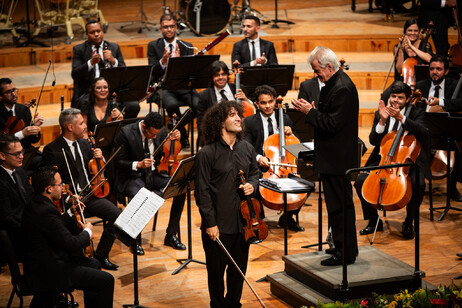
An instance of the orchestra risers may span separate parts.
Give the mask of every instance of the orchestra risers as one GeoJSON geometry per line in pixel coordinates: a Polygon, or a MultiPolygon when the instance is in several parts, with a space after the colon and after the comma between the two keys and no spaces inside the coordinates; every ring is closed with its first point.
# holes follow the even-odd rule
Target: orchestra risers
{"type": "MultiPolygon", "coordinates": [[[[370,297],[372,293],[380,290],[379,294],[393,294],[406,289],[410,291],[420,288],[423,284],[420,277],[425,276],[422,271],[421,276],[415,277],[415,271],[413,267],[371,246],[359,246],[359,254],[355,263],[348,266],[348,288],[345,292],[341,290],[342,266],[326,267],[320,265],[320,261],[329,256],[324,252],[313,252],[283,256],[285,267],[283,272],[267,275],[267,279],[271,282],[271,292],[293,306],[299,307],[301,303],[308,306],[317,305],[319,300],[323,303],[334,302],[344,297],[349,300],[353,299],[370,297]]],[[[426,284],[429,289],[437,289],[433,285],[426,284]]]]}
{"type": "MultiPolygon", "coordinates": [[[[64,96],[64,102],[70,102],[72,95],[72,86],[65,85],[61,84],[58,84],[54,86],[44,86],[41,96],[39,106],[43,105],[56,104],[56,108],[60,109],[61,96],[64,96]]],[[[18,102],[27,102],[33,99],[37,99],[40,92],[41,87],[21,87],[18,93],[18,102]]],[[[11,79],[15,82],[14,78],[11,79]]]]}

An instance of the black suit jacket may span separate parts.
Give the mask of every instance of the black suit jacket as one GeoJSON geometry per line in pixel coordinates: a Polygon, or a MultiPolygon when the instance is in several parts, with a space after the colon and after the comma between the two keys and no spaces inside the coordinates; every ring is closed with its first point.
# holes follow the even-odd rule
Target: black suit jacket
{"type": "MultiPolygon", "coordinates": [[[[15,115],[24,121],[25,127],[30,126],[32,116],[29,108],[22,104],[15,104],[15,115]]],[[[32,148],[32,143],[36,143],[39,142],[41,136],[40,133],[38,135],[34,135],[28,136],[22,139],[21,143],[24,149],[32,148]]],[[[9,117],[8,112],[4,104],[0,102],[0,130],[4,130],[7,121],[9,117]]]]}
{"type": "Polygon", "coordinates": [[[71,286],[71,272],[77,265],[76,256],[82,255],[82,249],[90,244],[90,238],[88,232],[82,232],[74,236],[71,232],[72,226],[76,222],[67,215],[62,215],[49,199],[41,195],[34,195],[32,202],[27,206],[23,216],[23,226],[27,239],[27,256],[24,264],[26,275],[31,278],[32,286],[35,291],[44,292],[63,289],[71,286]]]}
{"type": "MultiPolygon", "coordinates": [[[[254,146],[256,153],[261,155],[265,155],[263,152],[263,145],[265,141],[264,136],[264,132],[263,123],[261,118],[260,111],[255,114],[244,119],[244,139],[254,146]]],[[[284,113],[284,125],[292,127],[292,121],[288,115],[284,113]]],[[[279,118],[276,112],[276,119],[279,127],[279,118]]]]}
{"type": "Polygon", "coordinates": [[[358,94],[355,86],[349,77],[340,68],[326,83],[326,84],[321,90],[319,103],[317,109],[311,109],[306,118],[306,122],[310,124],[315,128],[314,135],[315,152],[314,165],[315,171],[325,174],[338,175],[343,175],[347,169],[357,166],[358,121],[359,103],[358,94]],[[342,157],[339,159],[340,152],[342,157]]]}
{"type": "MultiPolygon", "coordinates": [[[[251,59],[250,56],[249,44],[247,39],[244,39],[235,43],[234,43],[233,47],[231,63],[237,60],[240,62],[240,67],[246,67],[250,66],[251,59]]],[[[279,64],[278,62],[274,46],[272,42],[260,38],[260,44],[261,54],[265,53],[267,60],[267,65],[279,64]]]]}
{"type": "MultiPolygon", "coordinates": [[[[64,148],[74,182],[78,180],[80,174],[85,171],[77,169],[71,150],[61,134],[56,140],[45,146],[43,150],[43,155],[41,165],[44,166],[57,166],[63,182],[71,185],[72,182],[62,150],[64,148]]],[[[85,170],[89,176],[88,163],[93,156],[89,142],[85,139],[82,138],[77,140],[83,156],[84,166],[85,170]]],[[[73,187],[69,188],[73,191],[73,187]]]]}
{"type": "MultiPolygon", "coordinates": [[[[153,65],[152,78],[151,82],[156,82],[163,76],[165,72],[159,62],[163,55],[165,48],[164,38],[160,38],[155,41],[149,42],[147,50],[148,64],[153,65]]],[[[184,56],[193,55],[195,51],[191,48],[188,48],[181,43],[183,43],[189,47],[193,47],[191,43],[183,41],[177,43],[180,51],[180,56],[184,56]]]]}
{"type": "MultiPolygon", "coordinates": [[[[72,69],[71,75],[74,81],[74,88],[72,100],[72,106],[76,104],[78,98],[84,94],[89,93],[89,89],[93,80],[95,77],[95,69],[88,71],[88,60],[90,60],[92,56],[92,46],[87,40],[84,43],[74,46],[73,50],[72,69]]],[[[114,58],[118,59],[118,67],[123,67],[125,64],[121,51],[118,44],[104,41],[103,48],[111,51],[114,58]]],[[[100,69],[105,67],[104,65],[100,65],[100,69]]]]}
{"type": "MultiPolygon", "coordinates": [[[[403,127],[407,131],[412,135],[414,135],[421,145],[421,150],[418,158],[416,162],[427,179],[431,179],[431,174],[429,161],[430,153],[430,136],[428,130],[425,126],[424,114],[425,110],[421,108],[413,108],[407,118],[403,127]]],[[[384,132],[381,134],[376,134],[376,127],[380,119],[379,111],[376,111],[373,126],[369,136],[369,141],[375,147],[366,163],[366,166],[374,166],[379,165],[381,159],[380,152],[380,144],[383,138],[388,132],[389,128],[390,118],[387,119],[384,132]]]]}
{"type": "MultiPolygon", "coordinates": [[[[139,128],[139,122],[136,122],[123,127],[115,139],[115,149],[122,145],[122,148],[116,158],[117,172],[118,173],[116,186],[118,191],[123,192],[125,189],[126,183],[128,183],[124,180],[134,176],[140,176],[142,171],[132,171],[132,163],[135,161],[142,161],[144,158],[144,146],[139,128]]],[[[160,143],[166,138],[167,134],[165,127],[163,127],[161,131],[154,140],[155,149],[157,149],[160,143]]],[[[158,163],[163,153],[158,153],[160,154],[155,158],[158,163]]]]}
{"type": "Polygon", "coordinates": [[[316,105],[319,101],[320,93],[318,78],[316,77],[311,78],[311,79],[303,81],[300,85],[298,97],[299,99],[302,98],[309,102],[315,101],[316,105]]]}
{"type": "MultiPolygon", "coordinates": [[[[451,99],[457,85],[457,81],[451,78],[445,78],[445,85],[444,94],[445,100],[447,99],[451,99]]],[[[416,89],[420,89],[422,92],[422,97],[427,98],[429,97],[429,93],[431,86],[431,80],[429,79],[425,79],[427,80],[422,80],[418,82],[417,82],[415,87],[416,89]]],[[[459,95],[462,94],[462,93],[459,93],[459,95]]]]}
{"type": "MultiPolygon", "coordinates": [[[[206,111],[215,104],[217,103],[217,98],[215,93],[215,89],[213,86],[204,90],[199,93],[199,101],[197,109],[197,125],[199,129],[199,133],[203,117],[206,111]]],[[[236,94],[236,86],[233,84],[229,84],[231,91],[234,94],[232,95],[236,94]]],[[[234,100],[234,96],[233,98],[229,98],[229,99],[234,100]]]]}
{"type": "Polygon", "coordinates": [[[21,182],[24,191],[21,193],[18,185],[13,180],[9,174],[0,166],[0,229],[15,229],[21,227],[21,220],[25,206],[29,203],[32,192],[32,188],[27,178],[25,171],[20,167],[15,170],[21,182]]]}

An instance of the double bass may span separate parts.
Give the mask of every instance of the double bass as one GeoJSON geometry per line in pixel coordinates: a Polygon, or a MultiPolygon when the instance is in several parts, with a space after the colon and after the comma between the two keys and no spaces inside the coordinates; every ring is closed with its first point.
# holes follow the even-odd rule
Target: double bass
{"type": "MultiPolygon", "coordinates": [[[[408,174],[409,172],[409,167],[403,167],[395,168],[391,167],[386,169],[372,170],[364,182],[362,189],[362,194],[365,200],[376,209],[389,211],[398,210],[406,206],[410,201],[412,194],[411,179],[408,174]]],[[[392,131],[383,137],[380,147],[381,160],[379,165],[389,165],[410,162],[415,162],[420,153],[421,147],[415,136],[405,133],[404,128],[401,126],[398,131],[392,131]]],[[[408,117],[412,108],[415,108],[416,102],[420,100],[422,96],[421,90],[416,90],[413,95],[404,116],[408,117]]]]}
{"type": "MultiPolygon", "coordinates": [[[[284,146],[290,144],[296,144],[300,143],[299,139],[293,135],[289,136],[285,135],[284,130],[284,108],[282,102],[282,97],[278,97],[277,100],[278,108],[279,130],[279,134],[273,134],[266,139],[263,146],[263,150],[266,156],[269,160],[270,169],[263,174],[263,178],[287,178],[290,174],[295,175],[297,171],[297,168],[295,160],[296,158],[285,150],[284,146]]],[[[282,210],[284,206],[283,194],[276,192],[260,186],[259,189],[262,199],[261,200],[264,205],[273,210],[282,210]]],[[[292,211],[301,207],[305,202],[308,196],[305,192],[301,194],[287,194],[287,210],[292,211]]]]}
{"type": "MultiPolygon", "coordinates": [[[[237,102],[242,105],[244,111],[243,114],[244,118],[255,114],[256,113],[256,109],[254,105],[248,101],[243,101],[240,99],[236,99],[237,102]]],[[[236,94],[240,89],[241,91],[240,74],[242,74],[242,68],[239,68],[239,61],[236,60],[233,64],[234,68],[235,80],[236,90],[236,94]]]]}

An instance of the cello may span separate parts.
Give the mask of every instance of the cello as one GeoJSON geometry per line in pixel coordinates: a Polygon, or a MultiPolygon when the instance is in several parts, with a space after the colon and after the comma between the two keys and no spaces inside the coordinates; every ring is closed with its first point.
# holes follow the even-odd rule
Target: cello
{"type": "MultiPolygon", "coordinates": [[[[285,150],[284,146],[290,144],[296,144],[300,143],[299,139],[292,135],[287,137],[284,133],[284,119],[283,115],[284,109],[282,102],[282,97],[277,97],[279,125],[279,134],[273,134],[266,139],[263,146],[263,150],[266,156],[269,160],[270,169],[263,174],[263,178],[285,178],[289,176],[289,174],[295,174],[297,167],[295,161],[296,158],[285,150]]],[[[282,210],[284,206],[283,194],[276,192],[260,186],[259,189],[262,199],[261,200],[264,205],[273,210],[282,210]]],[[[292,211],[301,207],[305,202],[308,196],[306,193],[298,194],[287,194],[287,210],[292,211]]]]}
{"type": "MultiPolygon", "coordinates": [[[[164,142],[163,147],[164,156],[159,164],[158,168],[159,172],[165,173],[171,176],[175,172],[178,167],[179,163],[178,159],[178,155],[181,150],[181,143],[177,140],[170,140],[170,142],[164,142]]],[[[172,124],[174,128],[177,124],[177,116],[175,113],[172,117],[172,124]]]]}
{"type": "MultiPolygon", "coordinates": [[[[411,179],[408,175],[409,171],[409,167],[391,168],[375,170],[370,173],[364,182],[362,190],[363,198],[376,209],[389,211],[398,210],[406,206],[410,201],[412,194],[411,179]]],[[[413,135],[409,135],[404,132],[404,128],[400,125],[399,131],[392,131],[383,137],[380,147],[380,153],[381,157],[380,166],[410,162],[415,162],[419,155],[421,149],[420,144],[413,135]]],[[[416,90],[413,95],[404,116],[408,117],[412,109],[422,96],[421,90],[416,90]]]]}

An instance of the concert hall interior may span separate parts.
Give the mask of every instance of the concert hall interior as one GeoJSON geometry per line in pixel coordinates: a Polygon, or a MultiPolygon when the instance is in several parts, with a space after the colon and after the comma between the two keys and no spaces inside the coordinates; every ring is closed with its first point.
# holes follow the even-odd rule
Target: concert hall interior
{"type": "MultiPolygon", "coordinates": [[[[382,93],[394,82],[394,48],[402,39],[404,22],[419,16],[411,1],[392,0],[284,0],[278,1],[250,0],[204,0],[202,5],[208,9],[223,8],[204,25],[195,22],[194,0],[100,0],[98,6],[104,17],[104,43],[99,43],[80,64],[90,63],[92,54],[104,57],[108,50],[113,53],[104,61],[92,63],[95,67],[103,62],[109,72],[115,67],[139,67],[129,75],[139,87],[118,93],[116,101],[125,97],[128,103],[114,105],[127,120],[132,115],[142,118],[152,111],[159,111],[168,122],[177,107],[160,108],[157,90],[146,92],[150,76],[159,79],[163,74],[162,53],[192,55],[200,51],[205,55],[216,55],[232,71],[233,48],[243,39],[240,10],[245,7],[262,20],[259,37],[274,44],[278,64],[292,66],[294,71],[283,102],[288,104],[288,113],[293,123],[292,130],[303,143],[307,133],[304,114],[296,110],[292,101],[298,101],[301,83],[314,77],[313,69],[307,59],[316,46],[329,47],[343,63],[342,67],[356,87],[359,99],[358,136],[368,149],[359,160],[363,167],[375,148],[369,138],[374,122],[382,93]],[[166,47],[158,57],[153,42],[165,36],[170,26],[161,29],[159,18],[167,9],[180,17],[176,39],[192,44],[194,50],[182,42],[176,47],[166,47]],[[222,34],[226,28],[231,32],[210,48],[205,47],[222,34]],[[387,13],[381,12],[388,2],[396,4],[387,13]],[[154,66],[152,74],[148,63],[154,66]]],[[[93,90],[87,92],[92,80],[80,80],[80,87],[75,85],[77,66],[73,68],[73,53],[88,40],[83,28],[88,16],[80,20],[74,19],[67,29],[64,21],[58,18],[48,27],[45,22],[37,35],[33,35],[41,15],[50,7],[63,11],[66,3],[99,2],[75,0],[0,0],[0,78],[10,78],[17,90],[17,104],[24,104],[34,99],[39,102],[37,111],[43,119],[40,129],[40,140],[32,145],[40,148],[44,158],[50,154],[45,147],[51,143],[50,149],[62,140],[59,119],[62,108],[83,106],[89,113],[82,118],[87,122],[91,120],[90,99],[94,99],[95,117],[99,92],[109,89],[119,80],[100,69],[106,80],[95,81],[93,90]],[[25,2],[29,5],[31,24],[31,38],[27,36],[25,2]],[[73,98],[74,90],[87,93],[86,100],[73,98]],[[4,17],[11,2],[17,3],[11,16],[4,17]]],[[[179,236],[171,231],[177,206],[173,198],[168,198],[159,210],[153,232],[154,218],[144,228],[136,250],[142,249],[145,253],[137,256],[139,304],[148,307],[210,307],[206,266],[193,261],[176,274],[171,274],[181,265],[177,259],[206,261],[200,229],[203,222],[193,191],[191,195],[191,229],[192,243],[188,243],[188,224],[187,201],[181,200],[184,204],[179,225],[179,236]]],[[[447,181],[444,177],[432,179],[433,208],[439,208],[431,212],[428,179],[419,212],[420,228],[420,270],[425,273],[424,282],[433,286],[459,284],[462,280],[453,280],[462,274],[462,203],[462,196],[453,196],[457,191],[452,191],[449,211],[439,220],[447,205],[447,181]]],[[[274,294],[270,281],[259,279],[285,270],[284,255],[284,229],[280,211],[263,205],[268,234],[264,241],[250,245],[246,277],[267,307],[291,307],[290,302],[274,294]]],[[[105,267],[118,266],[115,270],[102,269],[114,277],[113,307],[134,303],[133,253],[119,238],[107,250],[104,243],[96,248],[115,220],[110,219],[103,234],[103,224],[96,215],[87,220],[95,224],[92,231],[93,242],[99,260],[107,262],[105,267]]],[[[390,210],[383,216],[372,246],[389,257],[415,267],[415,237],[403,231],[407,209],[390,210]]],[[[288,222],[287,245],[289,255],[318,252],[318,245],[304,249],[303,245],[318,244],[318,181],[314,180],[315,189],[308,197],[297,215],[287,215],[288,222]]],[[[197,120],[203,120],[205,110],[198,107],[193,124],[187,119],[177,129],[182,133],[176,144],[183,144],[177,160],[189,158],[205,140],[198,138],[197,120]]],[[[363,266],[362,252],[370,248],[374,232],[362,232],[368,227],[356,189],[353,189],[357,240],[360,253],[347,269],[363,266]]],[[[6,307],[12,290],[10,271],[5,260],[1,257],[0,286],[0,307],[6,307]]],[[[114,164],[113,175],[119,181],[126,178],[125,168],[132,169],[132,159],[124,150],[107,165],[114,164]]],[[[168,105],[167,95],[183,91],[183,100],[202,100],[207,90],[205,86],[192,95],[193,91],[163,89],[163,102],[168,105]]],[[[112,185],[108,199],[123,212],[128,197],[134,195],[126,189],[116,194],[112,185]]],[[[245,282],[240,300],[243,307],[259,307],[260,303],[245,282]]],[[[324,195],[321,215],[323,242],[328,232],[328,215],[324,195]]],[[[143,122],[139,127],[165,137],[165,130],[143,122]]],[[[115,137],[114,144],[130,147],[131,135],[115,137]]],[[[455,45],[458,40],[457,30],[451,26],[448,33],[449,45],[455,45]]],[[[83,292],[75,289],[74,300],[84,307],[83,292]]],[[[346,150],[330,154],[339,162],[346,159],[346,150]]],[[[103,152],[107,161],[116,148],[111,144],[103,152]]],[[[240,78],[244,89],[247,65],[243,65],[240,78]]],[[[457,80],[462,61],[457,68],[451,68],[450,72],[457,80]]],[[[7,161],[9,153],[2,153],[0,147],[0,165],[7,161]]],[[[419,72],[426,80],[428,66],[421,65],[419,72]]],[[[24,296],[24,307],[30,307],[32,296],[24,296]]],[[[449,186],[462,192],[462,183],[455,182],[449,186]]],[[[104,103],[110,107],[113,97],[108,93],[104,103]]],[[[104,118],[114,116],[109,109],[103,109],[104,118]]],[[[12,307],[19,307],[19,298],[14,296],[12,307]]],[[[261,40],[257,53],[261,55],[265,46],[261,40]]],[[[431,37],[428,41],[435,53],[435,42],[431,37]]],[[[188,107],[183,103],[179,110],[184,114],[188,107]]],[[[235,82],[236,76],[230,72],[230,84],[235,82]]],[[[266,54],[266,64],[272,64],[270,55],[266,54]]],[[[462,142],[458,141],[455,150],[461,151],[462,142]]],[[[73,136],[80,139],[77,133],[66,131],[73,136]]],[[[231,94],[236,94],[236,88],[229,88],[231,94]]],[[[33,117],[36,107],[29,107],[33,117]]],[[[260,98],[251,96],[254,103],[260,98]]],[[[330,257],[321,250],[322,257],[330,257]]],[[[334,267],[320,267],[320,271],[334,267]]],[[[343,277],[338,274],[338,285],[343,277]]],[[[322,250],[331,247],[323,244],[322,250]]],[[[188,65],[200,65],[190,61],[188,65]]],[[[211,77],[206,67],[207,78],[211,77]]],[[[155,140],[156,149],[160,140],[155,140]]]]}

